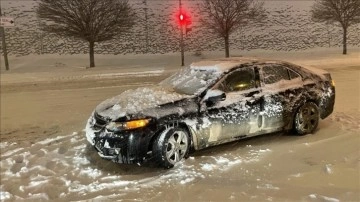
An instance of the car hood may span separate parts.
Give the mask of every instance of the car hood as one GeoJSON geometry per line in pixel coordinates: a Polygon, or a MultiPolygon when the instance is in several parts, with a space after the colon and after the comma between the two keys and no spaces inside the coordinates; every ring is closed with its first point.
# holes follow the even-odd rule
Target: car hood
{"type": "Polygon", "coordinates": [[[101,103],[96,107],[95,111],[100,115],[104,117],[110,118],[111,120],[115,120],[121,117],[129,115],[133,115],[142,112],[146,110],[152,109],[164,104],[171,103],[191,96],[187,95],[181,94],[175,92],[170,89],[166,89],[160,86],[153,86],[151,87],[146,87],[140,88],[133,90],[128,90],[115,97],[106,100],[101,103]]]}

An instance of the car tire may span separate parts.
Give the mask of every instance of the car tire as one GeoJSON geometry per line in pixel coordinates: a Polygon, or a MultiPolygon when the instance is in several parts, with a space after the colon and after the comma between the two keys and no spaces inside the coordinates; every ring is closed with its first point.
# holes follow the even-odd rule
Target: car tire
{"type": "Polygon", "coordinates": [[[153,144],[153,152],[156,163],[161,166],[165,168],[172,168],[173,166],[184,158],[186,158],[188,154],[190,146],[190,140],[188,132],[184,129],[180,127],[172,127],[168,128],[161,132],[161,134],[157,136],[153,144]]]}
{"type": "Polygon", "coordinates": [[[295,132],[299,135],[303,135],[313,133],[316,129],[318,125],[319,121],[319,111],[318,107],[315,103],[311,102],[307,102],[298,109],[295,115],[294,126],[295,132]]]}

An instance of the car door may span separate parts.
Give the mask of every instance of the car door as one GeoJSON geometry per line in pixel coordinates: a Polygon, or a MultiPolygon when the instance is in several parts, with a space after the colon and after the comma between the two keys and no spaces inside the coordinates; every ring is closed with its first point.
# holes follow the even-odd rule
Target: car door
{"type": "Polygon", "coordinates": [[[226,99],[213,104],[212,106],[208,106],[205,114],[203,115],[208,119],[211,124],[208,133],[209,133],[208,144],[211,145],[230,141],[251,135],[257,132],[259,128],[258,117],[260,110],[260,94],[258,71],[255,71],[254,67],[243,67],[234,70],[226,75],[212,88],[225,92],[226,99]]]}
{"type": "Polygon", "coordinates": [[[261,67],[260,70],[262,89],[264,95],[263,102],[261,105],[261,114],[263,121],[261,130],[265,133],[278,131],[283,129],[292,121],[291,112],[295,109],[292,109],[293,105],[291,104],[297,99],[298,99],[303,87],[302,77],[296,72],[284,65],[280,64],[266,64],[261,67]]]}

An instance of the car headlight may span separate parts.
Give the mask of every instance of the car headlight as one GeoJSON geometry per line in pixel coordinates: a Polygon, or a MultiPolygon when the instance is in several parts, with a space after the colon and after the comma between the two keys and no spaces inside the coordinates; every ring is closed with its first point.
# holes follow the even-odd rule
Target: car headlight
{"type": "Polygon", "coordinates": [[[147,126],[150,122],[150,119],[141,119],[137,120],[133,120],[125,122],[111,122],[105,127],[109,130],[113,131],[128,130],[140,128],[147,126]]]}

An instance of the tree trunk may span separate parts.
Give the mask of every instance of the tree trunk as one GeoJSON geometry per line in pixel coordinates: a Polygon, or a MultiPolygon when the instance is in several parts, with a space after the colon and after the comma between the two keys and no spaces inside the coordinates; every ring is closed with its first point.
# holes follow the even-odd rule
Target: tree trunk
{"type": "Polygon", "coordinates": [[[228,58],[229,56],[229,35],[228,35],[224,37],[225,45],[225,57],[228,58]]]}
{"type": "Polygon", "coordinates": [[[90,68],[95,67],[94,54],[94,43],[95,42],[91,41],[89,43],[89,48],[90,62],[90,68]]]}
{"type": "MultiPolygon", "coordinates": [[[[2,40],[2,47],[4,58],[5,66],[7,72],[9,69],[8,55],[6,43],[5,29],[4,27],[0,27],[0,32],[2,40]]],[[[0,4],[0,17],[2,16],[1,5],[1,1],[0,4]]],[[[1,53],[0,55],[1,57],[1,53]]],[[[0,61],[1,62],[1,58],[0,61]]],[[[0,64],[1,66],[1,63],[0,64]]]]}
{"type": "Polygon", "coordinates": [[[344,27],[343,25],[343,54],[347,54],[347,27],[344,27]]]}
{"type": "MultiPolygon", "coordinates": [[[[9,69],[9,64],[8,57],[7,46],[5,36],[5,29],[4,27],[0,27],[0,32],[2,40],[2,46],[4,58],[5,66],[7,72],[9,69]]],[[[0,55],[1,57],[1,53],[0,55]]],[[[1,62],[1,58],[0,60],[1,62]]]]}

